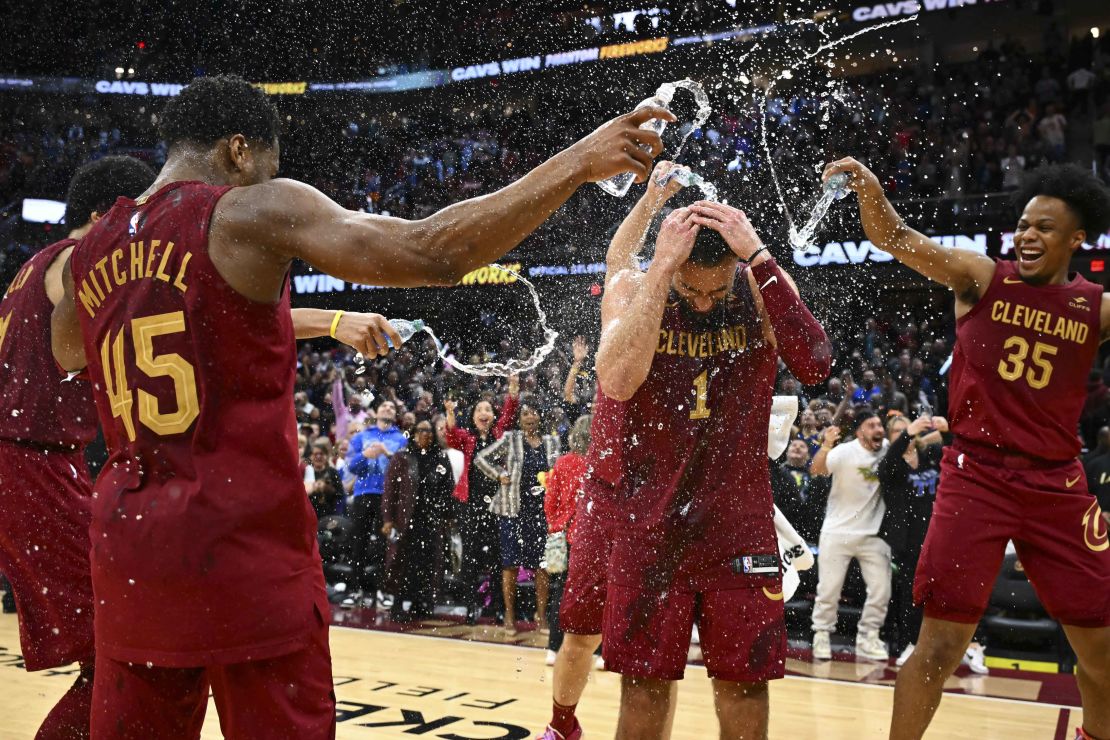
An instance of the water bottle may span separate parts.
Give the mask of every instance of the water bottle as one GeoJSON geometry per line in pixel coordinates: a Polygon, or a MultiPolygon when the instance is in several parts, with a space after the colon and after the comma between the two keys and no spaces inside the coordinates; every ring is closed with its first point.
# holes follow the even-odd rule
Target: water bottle
{"type": "MultiPolygon", "coordinates": [[[[412,321],[400,319],[390,319],[389,323],[398,333],[403,343],[408,341],[412,336],[421,331],[425,330],[425,325],[423,321],[418,319],[412,321]]],[[[387,338],[387,343],[391,348],[394,346],[391,339],[387,338]]]]}
{"type": "MultiPolygon", "coordinates": [[[[602,190],[616,197],[622,197],[626,195],[635,179],[635,174],[631,172],[626,172],[597,183],[602,190]]],[[[655,106],[664,108],[668,107],[670,100],[657,92],[656,95],[644,100],[636,106],[637,109],[649,106],[655,106]]],[[[668,122],[661,119],[650,119],[641,125],[640,129],[651,130],[661,135],[668,122]]],[[[651,151],[648,146],[640,145],[646,151],[651,151]]]]}
{"type": "Polygon", "coordinates": [[[829,177],[824,184],[824,190],[827,192],[831,191],[835,200],[840,200],[846,197],[850,191],[846,188],[849,178],[848,173],[840,172],[829,177]]]}

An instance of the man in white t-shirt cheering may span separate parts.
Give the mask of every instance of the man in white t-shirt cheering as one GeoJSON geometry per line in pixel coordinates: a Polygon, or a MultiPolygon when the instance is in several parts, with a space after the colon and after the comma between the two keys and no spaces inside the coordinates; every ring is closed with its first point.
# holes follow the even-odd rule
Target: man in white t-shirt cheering
{"type": "Polygon", "coordinates": [[[831,475],[832,481],[826,513],[819,540],[817,595],[812,616],[814,659],[826,660],[831,658],[830,633],[836,627],[838,604],[849,565],[853,557],[859,562],[867,590],[867,598],[859,621],[856,642],[856,655],[868,659],[885,661],[889,657],[886,645],[879,637],[879,630],[885,619],[891,595],[891,551],[889,545],[877,535],[886,509],[879,488],[877,466],[888,445],[881,420],[872,410],[857,411],[855,440],[837,445],[841,430],[835,426],[825,428],[821,447],[810,464],[813,475],[831,475]]]}

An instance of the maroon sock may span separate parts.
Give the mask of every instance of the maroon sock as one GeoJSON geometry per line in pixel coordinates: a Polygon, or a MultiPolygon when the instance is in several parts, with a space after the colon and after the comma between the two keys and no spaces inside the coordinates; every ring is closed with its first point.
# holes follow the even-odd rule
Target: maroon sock
{"type": "Polygon", "coordinates": [[[92,699],[92,683],[93,667],[91,661],[87,664],[83,664],[80,675],[64,696],[59,700],[43,722],[36,735],[36,740],[83,740],[90,737],[90,723],[92,699]]]}
{"type": "Polygon", "coordinates": [[[575,716],[576,705],[565,706],[553,701],[553,706],[552,719],[550,726],[564,737],[567,736],[574,731],[576,723],[575,716]]]}

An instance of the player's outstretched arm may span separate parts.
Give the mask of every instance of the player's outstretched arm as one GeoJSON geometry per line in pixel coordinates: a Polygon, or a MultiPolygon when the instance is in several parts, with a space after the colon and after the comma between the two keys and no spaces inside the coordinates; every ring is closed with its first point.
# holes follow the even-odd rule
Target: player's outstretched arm
{"type": "Polygon", "coordinates": [[[297,339],[309,339],[326,336],[330,336],[347,345],[369,358],[388,355],[390,348],[385,339],[392,341],[394,347],[400,347],[402,343],[400,336],[384,316],[374,313],[350,312],[308,308],[299,308],[291,310],[295,335],[297,339]]]}
{"type": "Polygon", "coordinates": [[[649,226],[671,197],[684,186],[677,178],[669,177],[674,171],[685,168],[668,161],[658,162],[647,182],[647,188],[644,194],[625,218],[612,239],[606,255],[606,271],[607,279],[626,269],[639,270],[638,257],[642,249],[649,226]]]}
{"type": "Polygon", "coordinates": [[[83,370],[87,365],[85,351],[74,296],[74,285],[70,261],[67,259],[63,267],[62,282],[64,293],[58,304],[54,307],[51,318],[51,346],[56,361],[60,367],[67,371],[72,372],[83,370]]]}
{"type": "Polygon", "coordinates": [[[699,228],[692,220],[690,210],[678,208],[663,221],[656,244],[655,256],[647,272],[629,269],[622,270],[614,277],[607,276],[607,287],[602,304],[602,331],[596,361],[599,386],[605,395],[619,401],[630,399],[647,378],[653,360],[664,309],[674,273],[688,258],[699,228]]]}
{"type": "MultiPolygon", "coordinates": [[[[528,236],[584,183],[602,180],[631,170],[641,182],[650,174],[652,160],[663,148],[658,134],[638,127],[650,118],[676,119],[662,108],[643,108],[615,118],[516,181],[494,193],[454,204],[424,219],[413,221],[348,211],[308,184],[284,179],[232,190],[219,203],[213,221],[212,236],[226,251],[246,244],[271,255],[283,274],[289,259],[298,258],[329,274],[354,282],[397,287],[456,284],[465,273],[498,259],[528,236]]],[[[273,273],[264,263],[260,269],[273,273]]]]}
{"type": "Polygon", "coordinates": [[[840,172],[849,173],[848,187],[857,194],[863,227],[867,237],[874,245],[888,252],[901,262],[930,279],[947,286],[955,292],[957,300],[969,307],[975,304],[989,285],[994,273],[994,261],[987,257],[970,251],[946,248],[922,234],[908,227],[887,199],[877,178],[868,168],[853,158],[845,158],[826,165],[823,175],[823,181],[840,172]]]}

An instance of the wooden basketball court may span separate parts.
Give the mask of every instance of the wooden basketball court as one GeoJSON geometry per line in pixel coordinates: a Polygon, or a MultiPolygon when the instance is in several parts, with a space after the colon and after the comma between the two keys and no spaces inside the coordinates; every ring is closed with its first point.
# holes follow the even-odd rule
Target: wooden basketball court
{"type": "MultiPolygon", "coordinates": [[[[340,739],[429,737],[450,740],[517,740],[534,737],[542,730],[550,709],[551,669],[543,666],[544,652],[532,647],[473,642],[416,634],[402,634],[335,626],[331,633],[340,739]]],[[[791,676],[771,685],[771,737],[857,740],[886,737],[892,698],[891,687],[851,682],[851,672],[874,671],[874,664],[828,663],[813,665],[792,659],[791,671],[802,672],[808,664],[811,676],[791,676]],[[830,678],[812,677],[815,672],[830,678]]],[[[997,738],[1007,740],[1069,738],[1082,717],[1079,709],[1037,702],[964,695],[947,695],[929,734],[930,738],[997,738]]],[[[74,680],[73,670],[28,674],[20,667],[16,616],[0,616],[0,739],[31,740],[40,720],[74,680]]],[[[674,739],[701,740],[718,736],[709,683],[703,668],[691,665],[680,687],[674,739]]],[[[614,733],[619,693],[619,676],[595,671],[578,712],[589,738],[609,738],[614,733]]],[[[214,708],[211,704],[203,736],[207,740],[221,737],[214,708]]],[[[992,676],[992,681],[1016,681],[992,676]]]]}

